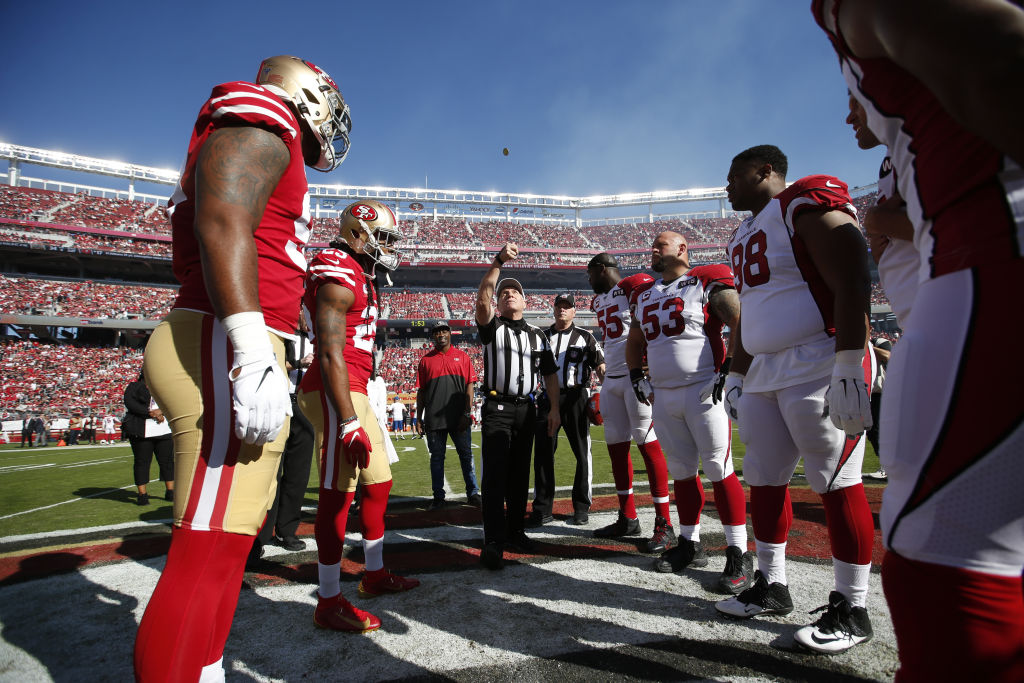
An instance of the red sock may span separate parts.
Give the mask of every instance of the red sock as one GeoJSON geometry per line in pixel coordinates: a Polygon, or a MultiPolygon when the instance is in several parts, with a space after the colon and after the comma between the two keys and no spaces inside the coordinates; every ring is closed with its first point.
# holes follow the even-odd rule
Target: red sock
{"type": "Polygon", "coordinates": [[[995,576],[958,568],[909,560],[887,551],[882,566],[882,581],[896,636],[901,667],[896,673],[897,683],[914,681],[969,680],[1007,682],[1024,680],[1024,606],[1021,577],[995,576]]]}
{"type": "Polygon", "coordinates": [[[202,667],[221,658],[230,628],[241,585],[246,560],[254,540],[253,536],[217,531],[197,531],[175,527],[166,564],[140,624],[133,655],[137,681],[163,681],[198,680],[202,667]]]}
{"type": "Polygon", "coordinates": [[[680,525],[687,526],[693,526],[699,523],[702,509],[705,502],[704,490],[699,475],[691,479],[679,480],[674,480],[674,489],[680,525]]]}
{"type": "Polygon", "coordinates": [[[787,539],[793,516],[791,502],[787,485],[780,486],[750,486],[751,516],[755,539],[767,543],[784,543],[787,539]]]}
{"type": "Polygon", "coordinates": [[[669,497],[667,464],[658,439],[642,444],[638,444],[638,448],[645,462],[651,494],[654,501],[654,509],[657,516],[670,520],[670,501],[669,497]]]}
{"type": "Polygon", "coordinates": [[[314,528],[314,533],[318,548],[318,560],[321,564],[328,565],[336,564],[341,561],[349,507],[355,496],[355,492],[340,492],[335,490],[320,488],[318,507],[314,528]]]}
{"type": "Polygon", "coordinates": [[[630,441],[608,445],[609,452],[612,468],[614,481],[618,495],[619,507],[624,516],[631,519],[637,519],[637,514],[634,499],[631,491],[633,482],[633,467],[629,452],[630,441]]]}
{"type": "Polygon", "coordinates": [[[362,497],[359,511],[363,529],[363,538],[371,540],[379,539],[383,536],[385,528],[384,519],[390,491],[392,487],[392,480],[362,486],[362,497]]]}
{"type": "Polygon", "coordinates": [[[746,502],[743,488],[736,474],[732,473],[720,481],[712,482],[715,504],[722,524],[727,526],[746,525],[746,502]]]}
{"type": "Polygon", "coordinates": [[[874,533],[873,517],[865,495],[863,484],[859,483],[852,486],[822,494],[821,498],[824,505],[833,558],[852,564],[864,565],[871,562],[874,533]]]}

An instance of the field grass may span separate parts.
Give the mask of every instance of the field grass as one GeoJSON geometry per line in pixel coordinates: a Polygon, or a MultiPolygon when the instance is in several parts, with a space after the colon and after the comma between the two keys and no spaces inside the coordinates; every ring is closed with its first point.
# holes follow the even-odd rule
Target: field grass
{"type": "MultiPolygon", "coordinates": [[[[7,445],[0,447],[0,537],[146,521],[165,520],[171,518],[171,505],[163,500],[164,486],[158,481],[150,484],[151,504],[144,507],[136,505],[132,474],[132,455],[128,443],[100,446],[30,449],[7,445]]],[[[425,440],[408,438],[394,441],[401,460],[392,467],[394,479],[393,497],[422,498],[425,505],[432,498],[428,456],[425,440]]],[[[595,486],[613,483],[603,427],[594,427],[591,433],[593,444],[593,482],[595,486]]],[[[556,453],[556,480],[559,486],[571,486],[575,461],[564,437],[556,453]]],[[[449,443],[446,461],[446,476],[455,496],[463,495],[465,490],[457,455],[449,443]]],[[[737,471],[741,472],[745,447],[733,433],[733,455],[737,471]]],[[[305,504],[316,505],[317,471],[313,466],[305,504]]],[[[638,480],[646,480],[643,461],[635,447],[630,450],[638,480]]],[[[863,469],[867,472],[878,470],[878,460],[869,443],[863,469]]],[[[478,481],[481,473],[479,432],[474,432],[473,439],[478,481]]],[[[558,497],[569,497],[566,489],[558,493],[558,497]]],[[[804,481],[796,478],[793,485],[801,485],[804,481]]],[[[150,471],[156,472],[155,461],[150,471]]]]}

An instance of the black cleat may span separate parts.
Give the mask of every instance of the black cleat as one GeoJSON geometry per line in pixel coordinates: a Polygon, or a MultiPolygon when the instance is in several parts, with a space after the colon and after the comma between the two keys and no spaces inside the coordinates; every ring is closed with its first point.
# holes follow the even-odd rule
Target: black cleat
{"type": "Polygon", "coordinates": [[[871,639],[873,632],[867,610],[862,607],[851,607],[845,597],[837,591],[832,591],[829,596],[829,604],[813,611],[816,612],[825,610],[825,614],[812,624],[800,628],[794,635],[795,642],[801,647],[823,654],[833,654],[844,651],[871,639]]]}
{"type": "Polygon", "coordinates": [[[752,585],[754,574],[753,563],[755,555],[751,552],[744,552],[738,546],[729,546],[726,550],[726,561],[725,568],[718,580],[717,587],[719,592],[732,595],[738,595],[752,585]]]}
{"type": "Polygon", "coordinates": [[[670,522],[662,517],[657,517],[655,521],[655,526],[652,538],[647,541],[644,547],[644,552],[649,553],[663,553],[676,545],[677,541],[675,532],[670,522]]]}
{"type": "Polygon", "coordinates": [[[688,567],[705,567],[708,563],[708,559],[700,542],[686,540],[682,540],[673,548],[663,553],[654,563],[654,570],[663,573],[677,573],[688,567]]]}
{"type": "Polygon", "coordinates": [[[793,603],[787,586],[778,582],[770,583],[759,570],[754,573],[754,584],[735,597],[718,601],[714,606],[718,611],[729,616],[739,618],[749,618],[761,615],[786,615],[793,611],[793,603]]]}
{"type": "Polygon", "coordinates": [[[598,529],[594,531],[594,536],[600,538],[613,538],[640,535],[641,531],[640,523],[638,519],[628,519],[620,510],[618,518],[615,522],[609,525],[598,529]]]}

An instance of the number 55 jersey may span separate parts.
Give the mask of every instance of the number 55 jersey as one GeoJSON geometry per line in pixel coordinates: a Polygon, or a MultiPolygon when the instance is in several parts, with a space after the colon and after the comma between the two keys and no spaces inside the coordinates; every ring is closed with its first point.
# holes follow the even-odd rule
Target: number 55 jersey
{"type": "Polygon", "coordinates": [[[854,221],[856,214],[845,183],[832,176],[816,175],[800,179],[774,197],[758,214],[743,221],[733,234],[728,245],[736,289],[741,301],[741,333],[743,346],[755,358],[744,383],[744,391],[769,391],[830,375],[834,363],[833,294],[814,265],[804,242],[795,232],[794,223],[803,212],[839,210],[848,213],[854,221]]]}
{"type": "Polygon", "coordinates": [[[733,275],[727,265],[696,266],[672,281],[657,280],[645,288],[634,291],[631,300],[631,313],[640,326],[646,340],[649,372],[653,386],[657,388],[679,387],[709,380],[720,368],[726,351],[721,332],[723,324],[708,308],[709,299],[713,291],[720,287],[733,288],[733,275]]]}

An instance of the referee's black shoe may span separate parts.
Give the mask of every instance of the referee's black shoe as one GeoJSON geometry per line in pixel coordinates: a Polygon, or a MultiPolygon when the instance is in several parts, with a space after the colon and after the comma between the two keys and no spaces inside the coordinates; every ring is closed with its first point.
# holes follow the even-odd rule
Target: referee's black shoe
{"type": "Polygon", "coordinates": [[[641,527],[638,519],[628,519],[620,510],[616,522],[604,527],[598,529],[594,531],[594,536],[600,538],[615,538],[619,537],[640,535],[641,531],[641,527]]]}
{"type": "Polygon", "coordinates": [[[507,545],[522,553],[534,553],[537,549],[536,543],[526,535],[524,531],[518,530],[509,533],[507,539],[507,545]]]}
{"type": "Polygon", "coordinates": [[[485,567],[492,570],[499,570],[503,569],[503,551],[501,543],[492,542],[484,543],[480,558],[481,564],[485,567]]]}
{"type": "Polygon", "coordinates": [[[539,510],[532,510],[527,521],[527,525],[531,527],[539,527],[554,521],[553,515],[549,513],[545,513],[539,510]]]}

